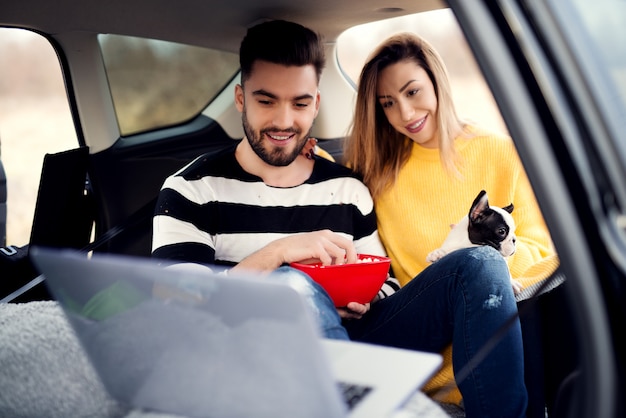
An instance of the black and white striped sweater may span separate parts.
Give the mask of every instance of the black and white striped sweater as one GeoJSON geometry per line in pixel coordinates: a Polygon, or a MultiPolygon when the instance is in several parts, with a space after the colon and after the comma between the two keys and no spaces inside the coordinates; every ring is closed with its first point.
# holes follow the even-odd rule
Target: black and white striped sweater
{"type": "MultiPolygon", "coordinates": [[[[366,186],[347,168],[322,158],[316,158],[312,174],[308,180],[299,186],[282,188],[268,186],[259,178],[244,171],[235,158],[236,144],[216,154],[200,156],[178,172],[167,178],[160,192],[153,222],[152,257],[173,262],[187,262],[211,265],[233,265],[273,241],[290,234],[329,229],[353,240],[358,253],[381,255],[385,254],[377,232],[373,201],[366,186]]],[[[381,298],[393,294],[399,285],[393,277],[383,285],[379,294],[381,298]]]]}

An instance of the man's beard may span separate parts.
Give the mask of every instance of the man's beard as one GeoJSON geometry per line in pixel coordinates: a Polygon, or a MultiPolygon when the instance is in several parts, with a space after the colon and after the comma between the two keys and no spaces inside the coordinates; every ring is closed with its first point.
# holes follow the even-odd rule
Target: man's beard
{"type": "Polygon", "coordinates": [[[242,122],[244,131],[249,143],[256,154],[260,158],[266,163],[273,166],[286,166],[292,163],[299,155],[308,141],[312,127],[298,142],[290,153],[283,147],[273,147],[270,151],[263,147],[263,138],[266,133],[273,131],[277,131],[291,133],[297,135],[301,134],[301,130],[293,128],[285,129],[281,129],[273,127],[263,129],[257,133],[253,130],[248,121],[245,106],[242,113],[242,122]]]}

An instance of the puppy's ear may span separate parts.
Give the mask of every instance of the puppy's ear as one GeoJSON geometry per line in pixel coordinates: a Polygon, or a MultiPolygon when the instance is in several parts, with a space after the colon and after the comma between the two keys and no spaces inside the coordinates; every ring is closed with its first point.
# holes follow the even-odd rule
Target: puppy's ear
{"type": "Polygon", "coordinates": [[[469,218],[471,222],[478,222],[484,212],[489,209],[489,205],[488,198],[487,194],[485,190],[481,190],[481,191],[475,199],[469,212],[469,218]]]}
{"type": "Polygon", "coordinates": [[[502,208],[504,210],[509,213],[512,213],[514,209],[514,206],[511,202],[511,204],[507,206],[502,208]]]}

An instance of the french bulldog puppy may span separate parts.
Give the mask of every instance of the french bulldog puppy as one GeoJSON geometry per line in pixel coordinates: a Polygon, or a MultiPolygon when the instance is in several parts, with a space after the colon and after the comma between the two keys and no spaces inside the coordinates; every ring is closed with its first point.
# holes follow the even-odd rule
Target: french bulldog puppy
{"type": "MultiPolygon", "coordinates": [[[[515,223],[511,215],[514,208],[513,203],[502,208],[489,205],[488,198],[486,191],[482,190],[473,202],[468,215],[464,217],[456,224],[452,228],[441,247],[429,253],[426,260],[431,263],[456,250],[473,246],[488,245],[493,247],[505,257],[513,255],[516,248],[515,223]]],[[[518,293],[523,289],[518,281],[511,279],[514,291],[518,293]]]]}

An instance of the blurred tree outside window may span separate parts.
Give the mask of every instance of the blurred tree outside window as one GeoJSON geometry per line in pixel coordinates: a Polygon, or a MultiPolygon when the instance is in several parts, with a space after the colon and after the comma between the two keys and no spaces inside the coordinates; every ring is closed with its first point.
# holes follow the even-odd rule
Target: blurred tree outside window
{"type": "Polygon", "coordinates": [[[120,130],[122,137],[134,134],[175,125],[189,120],[197,116],[229,82],[239,70],[238,54],[170,42],[149,39],[107,34],[98,36],[120,130]]]}

